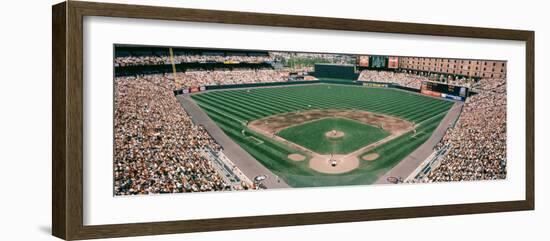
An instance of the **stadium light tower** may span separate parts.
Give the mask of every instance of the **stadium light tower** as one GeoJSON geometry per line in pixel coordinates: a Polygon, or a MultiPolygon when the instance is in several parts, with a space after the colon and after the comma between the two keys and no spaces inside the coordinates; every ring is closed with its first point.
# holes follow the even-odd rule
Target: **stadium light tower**
{"type": "Polygon", "coordinates": [[[177,82],[176,75],[176,69],[174,59],[173,49],[170,46],[169,51],[170,55],[170,59],[172,67],[174,79],[175,84],[177,82]]]}

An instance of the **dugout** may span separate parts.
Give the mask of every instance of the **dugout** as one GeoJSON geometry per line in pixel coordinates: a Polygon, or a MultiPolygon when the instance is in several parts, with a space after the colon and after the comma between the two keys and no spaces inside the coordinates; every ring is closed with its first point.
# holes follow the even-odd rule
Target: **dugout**
{"type": "Polygon", "coordinates": [[[337,64],[314,64],[314,71],[313,75],[318,78],[327,78],[342,79],[357,80],[359,73],[357,73],[355,65],[337,64]]]}

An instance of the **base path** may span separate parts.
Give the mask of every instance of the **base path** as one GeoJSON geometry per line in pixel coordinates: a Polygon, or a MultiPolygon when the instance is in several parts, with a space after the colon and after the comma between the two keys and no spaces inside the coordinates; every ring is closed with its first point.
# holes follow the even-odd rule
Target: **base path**
{"type": "MultiPolygon", "coordinates": [[[[362,110],[314,109],[315,110],[288,112],[275,115],[252,121],[248,125],[249,129],[307,154],[311,157],[309,167],[318,172],[330,174],[339,174],[352,171],[360,166],[359,157],[361,154],[393,140],[414,129],[414,125],[410,122],[394,117],[362,110]],[[285,139],[275,133],[287,128],[309,122],[317,121],[326,118],[344,118],[360,122],[367,125],[375,126],[392,134],[375,142],[362,147],[352,152],[345,154],[332,156],[324,154],[320,154],[303,146],[285,139]]],[[[345,133],[333,130],[325,133],[325,137],[332,138],[339,138],[344,137],[345,133]]]]}
{"type": "Polygon", "coordinates": [[[204,111],[191,99],[190,95],[178,95],[176,97],[184,109],[191,117],[195,124],[202,125],[217,142],[219,144],[223,147],[223,152],[246,176],[252,180],[255,177],[259,175],[266,175],[267,179],[262,182],[267,188],[286,188],[291,187],[280,178],[279,178],[242,148],[226,135],[204,111]]]}
{"type": "MultiPolygon", "coordinates": [[[[387,115],[360,110],[328,109],[313,109],[313,110],[289,112],[274,115],[251,121],[248,125],[249,128],[257,132],[264,133],[269,136],[290,127],[327,118],[343,118],[352,120],[383,129],[388,132],[400,135],[409,131],[414,128],[411,122],[387,115]]],[[[328,132],[327,136],[338,133],[335,133],[328,132]]]]}
{"type": "Polygon", "coordinates": [[[410,175],[413,171],[417,169],[420,164],[434,152],[434,148],[437,143],[442,139],[446,132],[449,126],[457,120],[460,115],[462,109],[463,103],[461,102],[456,102],[451,108],[435,130],[432,134],[430,138],[414,151],[401,161],[394,167],[388,172],[379,178],[376,182],[376,184],[391,184],[387,180],[388,177],[400,177],[404,179],[410,175]]]}

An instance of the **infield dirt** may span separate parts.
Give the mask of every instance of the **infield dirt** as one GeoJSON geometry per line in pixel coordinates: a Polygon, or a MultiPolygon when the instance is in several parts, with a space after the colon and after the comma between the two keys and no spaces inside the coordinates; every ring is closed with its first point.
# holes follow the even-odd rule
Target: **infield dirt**
{"type": "MultiPolygon", "coordinates": [[[[299,111],[275,115],[252,121],[248,124],[248,128],[254,131],[306,153],[311,157],[309,161],[309,166],[316,171],[329,174],[337,174],[351,171],[359,166],[360,159],[358,155],[396,138],[407,132],[412,130],[415,126],[411,122],[394,117],[366,111],[354,110],[319,110],[299,111]],[[353,152],[342,155],[333,155],[321,154],[305,147],[285,139],[277,135],[278,132],[291,127],[328,118],[343,118],[357,121],[361,123],[379,128],[391,134],[385,138],[365,146],[353,152]]],[[[298,157],[288,155],[290,160],[297,161],[298,157]]]]}
{"type": "Polygon", "coordinates": [[[408,131],[414,126],[411,122],[394,117],[366,111],[356,110],[337,110],[332,109],[328,110],[319,110],[299,111],[275,115],[252,121],[248,123],[248,127],[253,130],[270,135],[292,126],[325,118],[345,118],[354,120],[362,123],[380,128],[392,134],[400,134],[408,131]]]}

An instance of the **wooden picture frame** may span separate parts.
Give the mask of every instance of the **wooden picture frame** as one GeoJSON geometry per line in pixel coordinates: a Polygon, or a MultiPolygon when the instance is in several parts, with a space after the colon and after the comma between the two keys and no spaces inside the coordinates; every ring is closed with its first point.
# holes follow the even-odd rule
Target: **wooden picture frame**
{"type": "Polygon", "coordinates": [[[253,13],[191,9],[70,1],[57,4],[52,7],[52,101],[53,107],[52,122],[52,232],[54,236],[68,240],[179,233],[302,225],[423,217],[528,210],[534,210],[534,39],[534,31],[468,27],[377,21],[253,13]],[[280,215],[276,215],[142,223],[87,226],[83,224],[83,77],[83,16],[98,16],[217,23],[289,27],[423,35],[523,41],[526,43],[525,55],[526,65],[526,157],[525,200],[483,203],[361,210],[280,215]]]}

